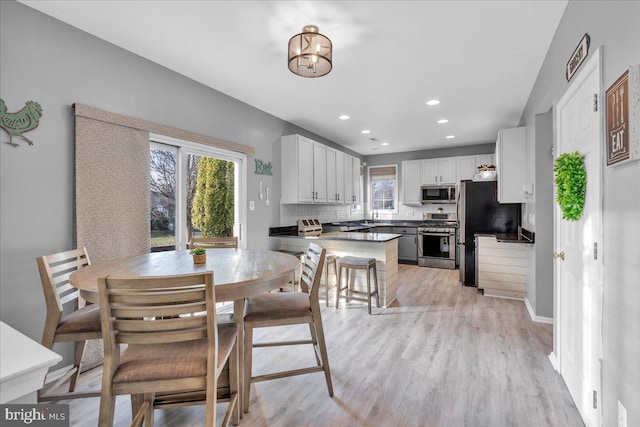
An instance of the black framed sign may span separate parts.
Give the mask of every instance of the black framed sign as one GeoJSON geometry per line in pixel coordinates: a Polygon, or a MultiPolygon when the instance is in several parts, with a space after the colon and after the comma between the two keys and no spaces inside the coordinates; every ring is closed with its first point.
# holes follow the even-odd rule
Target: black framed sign
{"type": "Polygon", "coordinates": [[[569,82],[573,76],[577,71],[587,57],[590,44],[590,36],[587,34],[585,34],[574,51],[569,60],[567,64],[566,71],[566,78],[569,82]]]}

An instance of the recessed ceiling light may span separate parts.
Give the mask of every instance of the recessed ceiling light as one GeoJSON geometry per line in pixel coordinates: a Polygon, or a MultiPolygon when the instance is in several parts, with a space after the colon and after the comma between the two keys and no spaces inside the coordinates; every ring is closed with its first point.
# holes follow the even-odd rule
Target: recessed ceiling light
{"type": "Polygon", "coordinates": [[[343,115],[339,116],[339,119],[343,120],[347,120],[351,118],[350,117],[349,115],[343,115]]]}
{"type": "Polygon", "coordinates": [[[436,99],[432,99],[426,102],[426,104],[430,106],[434,106],[439,104],[440,102],[440,101],[436,99]]]}
{"type": "Polygon", "coordinates": [[[371,131],[367,129],[363,130],[360,132],[363,134],[367,134],[371,133],[371,131]]]}
{"type": "Polygon", "coordinates": [[[448,119],[441,119],[436,122],[439,124],[441,124],[448,123],[448,119]]]}
{"type": "Polygon", "coordinates": [[[387,142],[385,142],[381,143],[382,146],[386,146],[391,145],[387,142]]]}
{"type": "Polygon", "coordinates": [[[445,137],[448,139],[452,139],[456,137],[453,135],[449,135],[445,137]]]}

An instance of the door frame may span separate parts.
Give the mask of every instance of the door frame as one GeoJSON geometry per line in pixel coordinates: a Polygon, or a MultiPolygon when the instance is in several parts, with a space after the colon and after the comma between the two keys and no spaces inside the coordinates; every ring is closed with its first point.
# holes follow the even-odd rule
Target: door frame
{"type": "MultiPolygon", "coordinates": [[[[605,140],[604,111],[605,99],[603,95],[603,47],[599,47],[586,63],[555,106],[554,123],[554,164],[559,154],[559,144],[561,136],[561,112],[563,107],[579,89],[581,85],[594,72],[598,73],[597,118],[600,124],[599,141],[597,145],[598,166],[600,173],[597,182],[590,180],[588,185],[598,185],[600,197],[597,201],[597,207],[601,214],[596,233],[598,245],[597,252],[597,268],[598,274],[597,281],[598,287],[595,302],[597,306],[593,336],[596,341],[595,345],[597,352],[596,359],[599,365],[597,370],[599,374],[595,380],[598,384],[591,384],[597,390],[597,424],[602,425],[602,349],[603,343],[602,328],[604,272],[603,267],[603,232],[604,226],[603,195],[604,181],[603,144],[605,140]]],[[[561,310],[561,295],[559,283],[559,276],[560,262],[556,259],[553,268],[554,302],[553,350],[549,357],[556,371],[562,375],[562,354],[561,349],[563,345],[560,334],[562,321],[561,310]]],[[[562,250],[563,244],[559,230],[559,225],[562,215],[557,203],[554,203],[554,253],[562,250]]],[[[554,184],[554,202],[556,199],[556,188],[554,184]]]]}

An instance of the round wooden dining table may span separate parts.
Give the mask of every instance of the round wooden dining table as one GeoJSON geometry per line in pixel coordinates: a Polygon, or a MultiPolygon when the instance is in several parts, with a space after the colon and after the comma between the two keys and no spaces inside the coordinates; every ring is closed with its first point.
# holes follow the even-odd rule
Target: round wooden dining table
{"type": "Polygon", "coordinates": [[[69,280],[72,285],[80,290],[82,296],[88,301],[98,304],[98,278],[109,276],[144,277],[156,277],[213,271],[216,302],[235,301],[272,290],[285,283],[291,278],[293,273],[299,266],[299,259],[285,253],[263,250],[229,249],[207,249],[207,264],[195,264],[188,250],[183,250],[149,253],[100,262],[83,267],[70,275],[69,280]],[[278,284],[281,279],[286,281],[278,284]]]}
{"type": "MultiPolygon", "coordinates": [[[[207,249],[207,264],[195,264],[188,250],[183,250],[149,253],[100,262],[83,267],[72,273],[69,278],[70,284],[79,289],[83,297],[88,301],[99,304],[98,291],[98,278],[109,276],[144,277],[166,276],[213,271],[216,302],[234,301],[233,320],[240,325],[238,344],[240,355],[244,350],[244,330],[243,326],[244,298],[267,292],[280,287],[288,282],[299,267],[299,259],[286,253],[262,250],[228,249],[207,249]]],[[[240,368],[239,372],[240,380],[239,401],[242,402],[243,389],[244,357],[240,356],[239,360],[240,368]]]]}

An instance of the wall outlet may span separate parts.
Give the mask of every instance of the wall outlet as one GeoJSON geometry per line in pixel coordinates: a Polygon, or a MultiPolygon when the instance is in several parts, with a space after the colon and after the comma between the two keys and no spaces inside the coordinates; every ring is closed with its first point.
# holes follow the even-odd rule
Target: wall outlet
{"type": "Polygon", "coordinates": [[[249,210],[251,211],[255,211],[255,202],[253,201],[249,201],[249,210]]]}
{"type": "Polygon", "coordinates": [[[628,427],[627,422],[627,411],[620,401],[618,401],[618,427],[628,427]]]}
{"type": "Polygon", "coordinates": [[[406,215],[409,217],[413,217],[414,215],[414,211],[412,210],[410,210],[406,212],[406,215]]]}
{"type": "Polygon", "coordinates": [[[531,213],[528,216],[529,221],[528,221],[530,225],[535,225],[535,214],[531,213]]]}

